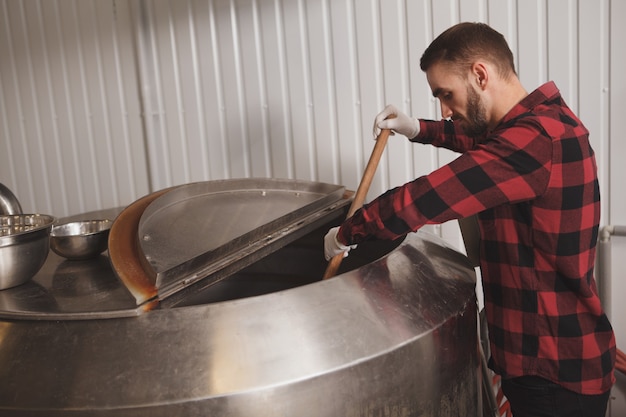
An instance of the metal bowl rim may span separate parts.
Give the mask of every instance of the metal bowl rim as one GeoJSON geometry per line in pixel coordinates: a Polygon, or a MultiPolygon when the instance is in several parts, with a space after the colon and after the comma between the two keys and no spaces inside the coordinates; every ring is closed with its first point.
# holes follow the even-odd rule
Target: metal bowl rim
{"type": "Polygon", "coordinates": [[[25,219],[30,218],[36,218],[43,219],[43,223],[38,225],[33,225],[30,229],[23,231],[6,235],[0,235],[0,242],[4,239],[13,239],[22,236],[30,234],[43,230],[51,228],[57,220],[54,216],[45,214],[31,213],[29,214],[20,214],[0,215],[0,228],[7,228],[12,226],[2,226],[2,219],[9,218],[21,218],[25,219]]]}
{"type": "Polygon", "coordinates": [[[106,233],[110,230],[113,223],[110,219],[94,219],[92,220],[86,220],[72,221],[56,224],[53,225],[50,235],[52,239],[57,239],[77,237],[84,237],[96,235],[106,233]],[[60,234],[56,234],[54,230],[59,230],[75,224],[79,225],[86,224],[90,224],[92,223],[96,223],[100,226],[101,225],[107,225],[94,231],[76,233],[60,234]]]}

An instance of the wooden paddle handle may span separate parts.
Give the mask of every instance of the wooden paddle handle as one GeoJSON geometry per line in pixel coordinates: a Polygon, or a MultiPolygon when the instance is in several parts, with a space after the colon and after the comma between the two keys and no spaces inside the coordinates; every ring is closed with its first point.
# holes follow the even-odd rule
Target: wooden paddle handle
{"type": "MultiPolygon", "coordinates": [[[[389,129],[383,129],[377,138],[374,148],[371,154],[359,185],[346,217],[346,219],[351,217],[357,210],[363,206],[366,197],[377,168],[379,162],[382,155],[391,132],[389,129]]],[[[323,279],[327,279],[335,276],[345,254],[341,253],[332,258],[328,264],[323,279]]],[[[392,115],[387,118],[393,118],[396,116],[392,115]]]]}

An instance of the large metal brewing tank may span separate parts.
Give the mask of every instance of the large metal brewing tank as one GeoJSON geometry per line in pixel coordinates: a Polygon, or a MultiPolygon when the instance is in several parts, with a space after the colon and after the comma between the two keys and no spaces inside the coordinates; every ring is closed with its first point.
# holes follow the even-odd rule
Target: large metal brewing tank
{"type": "Polygon", "coordinates": [[[371,242],[362,244],[345,259],[339,276],[320,282],[325,266],[321,246],[323,233],[345,215],[345,204],[338,202],[323,208],[328,214],[316,220],[306,232],[284,246],[278,244],[261,257],[209,287],[201,279],[182,292],[185,296],[161,296],[158,307],[152,302],[138,304],[136,295],[122,284],[107,255],[88,261],[65,261],[53,253],[33,282],[0,293],[0,415],[23,416],[312,416],[472,416],[480,414],[480,377],[474,271],[466,257],[450,248],[437,237],[419,231],[398,242],[371,242]]]}

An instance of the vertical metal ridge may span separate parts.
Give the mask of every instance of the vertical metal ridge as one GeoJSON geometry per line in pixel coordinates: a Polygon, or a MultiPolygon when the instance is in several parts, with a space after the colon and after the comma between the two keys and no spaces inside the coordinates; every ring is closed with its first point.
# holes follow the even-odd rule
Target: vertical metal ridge
{"type": "MultiPolygon", "coordinates": [[[[263,157],[265,168],[265,176],[272,177],[274,171],[271,156],[270,134],[269,123],[269,108],[266,82],[265,64],[263,40],[259,12],[258,0],[251,0],[255,50],[256,51],[257,73],[257,78],[259,86],[260,106],[259,110],[261,114],[262,131],[261,135],[263,144],[263,157]]],[[[253,151],[249,147],[248,152],[253,151]]]]}
{"type": "Polygon", "coordinates": [[[161,101],[162,93],[159,81],[160,77],[157,63],[158,57],[154,32],[154,24],[150,7],[150,2],[139,0],[136,21],[138,28],[138,57],[144,119],[146,134],[145,142],[149,163],[149,169],[153,191],[164,188],[172,184],[171,166],[166,160],[168,153],[164,142],[165,124],[161,101]]]}
{"type": "MultiPolygon", "coordinates": [[[[600,37],[602,41],[600,43],[602,50],[601,54],[605,57],[601,61],[604,67],[601,73],[600,94],[601,98],[600,113],[600,147],[601,161],[606,161],[606,163],[602,163],[599,175],[603,178],[610,179],[610,141],[603,138],[610,138],[610,99],[609,88],[611,76],[610,69],[610,0],[604,0],[600,2],[601,14],[601,18],[604,24],[601,24],[600,37]]],[[[610,181],[603,181],[600,186],[601,188],[601,195],[609,195],[610,181]]],[[[610,204],[604,204],[602,208],[601,218],[610,219],[610,204]]]]}
{"type": "MultiPolygon", "coordinates": [[[[426,16],[425,20],[424,31],[424,37],[427,41],[428,44],[431,40],[434,40],[437,34],[435,32],[435,26],[436,26],[433,9],[432,2],[424,2],[424,16],[426,16]]],[[[431,96],[430,106],[429,111],[430,109],[429,117],[435,118],[437,113],[437,99],[431,96]]]]}
{"type": "MultiPolygon", "coordinates": [[[[412,115],[412,105],[410,96],[411,86],[411,80],[409,72],[408,30],[406,5],[404,0],[397,0],[398,26],[398,40],[400,47],[400,64],[401,84],[403,92],[403,111],[407,114],[412,115]]],[[[412,170],[411,168],[413,164],[412,154],[409,150],[410,143],[404,141],[402,146],[407,150],[404,154],[404,175],[406,179],[410,178],[412,170]]]]}
{"type": "MultiPolygon", "coordinates": [[[[350,61],[351,85],[352,102],[354,107],[352,122],[354,134],[354,140],[355,154],[359,156],[363,155],[364,150],[363,141],[364,136],[362,127],[361,110],[360,74],[358,64],[357,30],[356,25],[354,0],[346,0],[346,5],[348,21],[346,25],[347,29],[350,61]]],[[[360,157],[356,158],[355,169],[355,174],[356,178],[361,178],[366,162],[360,157]]]]}
{"type": "Polygon", "coordinates": [[[540,69],[539,73],[540,79],[545,80],[547,79],[549,63],[549,58],[547,46],[548,41],[547,36],[547,29],[548,25],[547,14],[547,3],[544,8],[538,6],[538,12],[540,19],[540,40],[538,49],[541,51],[539,55],[543,61],[540,65],[540,69]]]}
{"type": "MultiPolygon", "coordinates": [[[[433,6],[431,2],[424,2],[424,17],[426,15],[424,29],[424,38],[428,40],[434,40],[437,34],[435,34],[435,26],[433,6]]],[[[430,95],[429,97],[428,114],[421,117],[436,119],[438,112],[438,100],[430,95]]],[[[429,152],[429,158],[431,167],[439,167],[439,154],[438,149],[432,146],[429,152]]]]}
{"type": "Polygon", "coordinates": [[[338,138],[336,133],[338,129],[337,122],[336,81],[334,70],[334,51],[332,39],[333,35],[330,11],[329,0],[321,0],[322,8],[322,25],[324,37],[324,46],[327,82],[328,106],[328,112],[330,129],[331,155],[333,170],[333,181],[336,183],[341,183],[341,171],[339,167],[340,162],[339,160],[340,156],[338,138]]]}
{"type": "MultiPolygon", "coordinates": [[[[481,18],[482,22],[487,20],[487,4],[490,0],[480,0],[478,4],[478,14],[481,18]]],[[[458,10],[461,10],[460,6],[458,10]]],[[[461,240],[462,242],[462,236],[461,238],[460,236],[461,240]]]]}
{"type": "MultiPolygon", "coordinates": [[[[41,117],[37,103],[37,91],[35,79],[33,62],[30,54],[26,54],[26,58],[28,65],[27,74],[28,82],[30,89],[30,94],[33,106],[33,111],[34,125],[37,136],[35,140],[40,150],[37,156],[42,168],[42,172],[48,172],[45,154],[45,152],[42,152],[43,146],[41,124],[41,117]]],[[[19,2],[20,13],[19,20],[23,31],[25,44],[31,50],[31,39],[28,32],[28,24],[26,20],[26,14],[24,8],[24,3],[19,2]]],[[[43,183],[43,191],[46,207],[52,207],[52,201],[50,197],[50,188],[47,174],[41,179],[43,183]]],[[[29,180],[32,184],[32,188],[35,188],[34,180],[30,174],[29,168],[29,180]]],[[[22,108],[21,120],[25,120],[22,108]]],[[[33,200],[35,203],[38,199],[34,196],[33,200]]],[[[41,191],[37,188],[37,194],[41,191]]],[[[25,155],[29,155],[28,151],[25,155]]]]}
{"type": "Polygon", "coordinates": [[[286,150],[286,160],[288,177],[292,179],[295,175],[294,161],[295,161],[293,138],[293,128],[292,124],[293,114],[291,110],[290,90],[286,46],[283,9],[281,0],[274,0],[274,12],[276,20],[277,46],[279,65],[281,88],[281,97],[283,120],[284,134],[283,139],[286,150]]]}
{"type": "MultiPolygon", "coordinates": [[[[157,45],[157,34],[155,30],[156,26],[154,20],[155,19],[152,6],[148,6],[146,10],[149,24],[149,37],[150,43],[151,59],[149,63],[153,77],[153,85],[156,90],[155,99],[156,109],[153,109],[151,120],[156,120],[158,128],[158,142],[154,144],[160,148],[163,159],[163,163],[162,167],[165,171],[165,182],[161,184],[159,188],[163,188],[173,185],[174,179],[173,168],[168,145],[169,136],[167,127],[168,123],[163,101],[164,99],[162,83],[163,82],[160,67],[160,54],[157,45]]],[[[143,0],[145,2],[150,3],[149,1],[143,0]]]]}
{"type": "MultiPolygon", "coordinates": [[[[174,78],[173,82],[175,91],[176,101],[176,122],[180,137],[179,142],[182,149],[181,153],[183,157],[181,159],[184,182],[187,183],[191,181],[191,175],[189,161],[189,153],[188,140],[185,119],[186,113],[182,96],[182,90],[179,66],[179,56],[177,44],[178,42],[175,27],[176,23],[173,20],[173,15],[171,6],[171,2],[167,2],[168,22],[167,32],[169,36],[169,44],[173,58],[172,67],[174,74],[174,78]]],[[[171,142],[172,138],[168,138],[168,142],[171,142]]]]}
{"type": "MultiPolygon", "coordinates": [[[[105,131],[105,138],[111,138],[111,118],[108,106],[109,96],[107,92],[102,55],[102,50],[101,43],[102,37],[99,28],[98,14],[96,10],[97,6],[94,2],[91,15],[93,20],[94,30],[97,36],[94,43],[95,47],[95,54],[97,65],[97,78],[99,90],[99,96],[102,108],[102,120],[105,131]]],[[[105,146],[108,154],[105,160],[108,164],[108,171],[110,178],[115,179],[117,175],[115,168],[114,159],[113,142],[107,139],[105,146]]],[[[119,205],[119,194],[117,180],[109,181],[111,189],[111,196],[115,205],[119,205]]],[[[97,184],[105,180],[101,176],[101,172],[98,170],[97,184]]],[[[97,153],[94,157],[94,165],[97,165],[100,159],[97,153]]],[[[94,142],[95,138],[91,136],[90,142],[94,142]]],[[[102,206],[101,201],[97,206],[102,206]]]]}
{"type": "MultiPolygon", "coordinates": [[[[429,39],[433,40],[439,35],[435,31],[436,24],[434,8],[431,0],[429,10],[429,17],[428,21],[430,22],[430,33],[429,39]]],[[[432,147],[430,151],[431,168],[438,167],[440,166],[440,153],[438,148],[432,147]]],[[[438,99],[434,98],[433,97],[431,111],[432,109],[432,118],[435,119],[439,116],[440,111],[440,107],[438,105],[438,99]]]]}
{"type": "MultiPolygon", "coordinates": [[[[4,185],[10,186],[16,183],[17,181],[14,162],[12,157],[13,153],[11,142],[8,138],[10,137],[9,128],[9,124],[7,115],[6,110],[6,105],[5,94],[2,79],[0,76],[0,120],[2,123],[3,128],[2,131],[3,135],[8,139],[5,141],[8,155],[12,155],[8,159],[7,163],[9,164],[8,172],[10,176],[10,182],[4,185]]],[[[6,181],[3,177],[2,182],[6,181]]]]}
{"type": "MultiPolygon", "coordinates": [[[[53,138],[54,148],[54,157],[57,167],[62,167],[63,165],[59,135],[58,122],[58,113],[54,101],[54,93],[52,87],[52,80],[50,66],[50,62],[46,37],[44,33],[45,23],[43,19],[41,8],[41,2],[37,0],[36,6],[40,40],[42,48],[44,74],[46,81],[47,92],[46,97],[50,107],[51,113],[50,117],[52,126],[51,134],[53,138]]],[[[68,197],[66,184],[60,170],[58,170],[59,178],[58,183],[62,197],[61,202],[64,212],[68,212],[68,197]]],[[[52,209],[52,200],[48,204],[52,209]]],[[[49,185],[45,188],[50,188],[49,185]]]]}
{"type": "MultiPolygon", "coordinates": [[[[381,7],[380,0],[371,0],[372,24],[374,34],[373,39],[373,47],[375,75],[376,91],[378,108],[382,110],[384,106],[388,104],[386,95],[384,79],[385,75],[382,48],[383,48],[382,36],[381,7]]],[[[385,156],[379,162],[378,174],[381,180],[379,192],[382,192],[390,187],[389,160],[389,153],[387,152],[385,156]]]]}
{"type": "MultiPolygon", "coordinates": [[[[77,0],[72,1],[72,10],[75,22],[74,29],[77,41],[77,50],[80,78],[80,82],[83,104],[86,110],[86,116],[85,120],[88,134],[90,139],[94,137],[93,121],[93,111],[90,103],[87,84],[83,50],[82,36],[80,36],[80,29],[78,26],[77,0]]],[[[93,185],[95,189],[94,197],[96,200],[96,204],[99,208],[101,205],[101,191],[99,183],[97,180],[98,176],[96,160],[96,153],[93,141],[89,140],[88,145],[90,153],[90,161],[91,159],[90,169],[94,178],[93,185]]]]}
{"type": "MultiPolygon", "coordinates": [[[[76,123],[73,106],[71,102],[68,75],[66,47],[62,41],[63,37],[61,21],[59,9],[59,4],[55,2],[54,12],[56,33],[58,38],[61,61],[63,88],[65,95],[65,102],[68,120],[69,133],[71,146],[71,155],[74,163],[70,164],[73,169],[74,176],[77,180],[81,178],[81,174],[80,167],[78,163],[79,159],[76,138],[76,123]]],[[[85,199],[83,187],[77,185],[76,190],[78,197],[78,207],[80,212],[85,211],[85,199]]]]}
{"type": "MultiPolygon", "coordinates": [[[[515,23],[510,25],[511,28],[509,33],[512,37],[507,39],[514,55],[518,76],[521,81],[521,67],[519,59],[520,42],[521,41],[518,35],[519,27],[520,27],[519,14],[516,8],[515,12],[511,11],[511,20],[515,23]]],[[[517,8],[517,0],[516,3],[517,8]]]]}
{"type": "Polygon", "coordinates": [[[249,131],[247,125],[248,113],[246,103],[242,56],[239,33],[237,10],[235,0],[230,0],[230,19],[233,42],[232,43],[235,69],[236,87],[239,111],[239,123],[241,131],[241,142],[243,153],[243,161],[244,177],[250,177],[252,169],[251,158],[248,151],[250,148],[249,131]]]}
{"type": "Polygon", "coordinates": [[[314,124],[315,117],[313,105],[313,94],[311,70],[311,64],[309,54],[309,45],[308,26],[306,16],[306,8],[304,0],[298,0],[298,16],[301,38],[301,57],[303,65],[305,88],[305,96],[307,108],[308,109],[306,119],[308,131],[308,142],[311,180],[318,180],[319,176],[317,165],[317,161],[318,157],[317,150],[315,143],[316,134],[315,123],[314,124]]]}
{"type": "Polygon", "coordinates": [[[569,40],[568,49],[574,53],[570,67],[571,82],[568,86],[569,90],[574,94],[575,99],[574,103],[576,109],[580,109],[579,100],[579,93],[577,83],[579,77],[580,59],[579,47],[580,43],[579,33],[579,9],[576,7],[570,7],[571,12],[570,17],[573,23],[572,26],[572,32],[568,38],[569,40]]]}
{"type": "MultiPolygon", "coordinates": [[[[151,78],[149,80],[151,84],[146,85],[150,93],[153,86],[157,94],[150,94],[153,98],[151,105],[150,124],[154,123],[152,134],[152,139],[155,149],[160,149],[162,158],[162,165],[153,164],[154,173],[160,170],[165,170],[165,178],[159,185],[159,189],[173,185],[173,180],[172,165],[168,148],[167,119],[163,103],[164,96],[163,95],[162,80],[159,61],[160,61],[160,56],[156,38],[154,16],[152,6],[146,6],[146,32],[148,36],[149,46],[146,50],[150,52],[148,64],[151,78]]],[[[149,1],[142,0],[142,5],[151,4],[149,1]]]]}
{"type": "MultiPolygon", "coordinates": [[[[607,174],[607,195],[611,197],[605,205],[608,209],[606,218],[606,224],[626,224],[626,195],[622,181],[624,170],[623,160],[626,153],[626,142],[617,139],[621,134],[623,128],[622,109],[626,108],[626,94],[620,94],[619,91],[626,92],[626,79],[623,75],[626,71],[626,56],[623,52],[626,38],[626,25],[624,25],[623,16],[626,16],[626,2],[609,1],[609,19],[606,25],[609,31],[609,55],[611,59],[609,65],[609,71],[610,77],[608,81],[609,109],[608,119],[609,138],[615,140],[608,140],[607,147],[608,159],[604,162],[609,170],[607,174]]],[[[620,317],[626,317],[626,309],[622,308],[620,317]]],[[[622,261],[620,268],[626,269],[626,262],[622,261]]],[[[622,322],[622,329],[626,328],[626,322],[622,322]]],[[[623,287],[622,295],[626,292],[626,288],[623,287]]],[[[622,409],[626,409],[625,403],[622,409]]]]}
{"type": "Polygon", "coordinates": [[[203,81],[200,72],[200,65],[198,55],[199,51],[197,39],[197,32],[195,24],[195,14],[193,8],[193,4],[191,1],[187,3],[187,20],[190,26],[189,29],[190,34],[192,67],[195,87],[195,99],[198,115],[198,128],[200,135],[200,145],[203,175],[204,179],[211,179],[210,168],[211,164],[208,155],[208,149],[207,144],[209,139],[206,119],[204,116],[206,113],[206,109],[203,92],[203,81]]]}
{"type": "MultiPolygon", "coordinates": [[[[10,183],[5,185],[14,187],[17,182],[17,175],[14,162],[14,153],[10,138],[9,123],[9,119],[7,113],[7,101],[5,98],[6,93],[4,89],[2,76],[0,74],[0,110],[1,108],[0,119],[3,127],[2,131],[6,139],[5,141],[7,149],[7,154],[11,156],[5,161],[9,167],[10,183]]],[[[2,0],[1,6],[3,19],[0,28],[5,28],[7,37],[7,46],[11,51],[10,32],[8,21],[8,10],[6,7],[6,1],[2,0]]],[[[4,178],[2,181],[6,181],[4,178]]]]}
{"type": "MultiPolygon", "coordinates": [[[[34,183],[31,168],[31,158],[27,157],[32,154],[28,148],[28,137],[25,125],[26,121],[23,96],[19,80],[20,76],[15,65],[16,60],[14,52],[13,43],[15,39],[9,34],[10,54],[14,84],[16,91],[17,110],[21,136],[22,149],[24,153],[24,157],[26,164],[26,177],[29,188],[31,200],[36,204],[37,198],[34,187],[34,183]]],[[[24,15],[24,5],[20,1],[19,6],[19,19],[9,19],[14,22],[19,22],[19,26],[25,36],[25,42],[28,46],[29,43],[24,15]]],[[[27,56],[27,67],[25,73],[29,79],[30,88],[29,92],[32,98],[35,98],[32,79],[32,64],[30,56],[27,56]]],[[[9,22],[7,26],[8,31],[17,29],[14,24],[13,28],[9,22]]],[[[35,140],[40,148],[40,141],[36,138],[35,140]]],[[[37,155],[32,159],[36,159],[42,155],[37,155]]]]}
{"type": "Polygon", "coordinates": [[[213,66],[215,74],[215,84],[219,111],[220,135],[222,146],[222,158],[224,162],[224,178],[230,178],[232,174],[232,169],[230,159],[230,147],[228,143],[229,138],[226,126],[225,101],[224,94],[224,88],[222,74],[220,64],[220,50],[217,29],[217,22],[214,4],[214,0],[208,0],[209,4],[209,24],[211,32],[211,41],[213,56],[213,66]]]}
{"type": "Polygon", "coordinates": [[[543,13],[545,17],[545,40],[546,62],[545,69],[547,78],[550,74],[550,26],[549,22],[550,10],[549,11],[550,5],[546,2],[543,8],[543,13]]]}
{"type": "MultiPolygon", "coordinates": [[[[580,108],[578,101],[578,91],[577,87],[578,81],[578,68],[580,68],[580,62],[578,50],[579,44],[578,32],[579,26],[578,19],[578,8],[571,4],[567,9],[567,20],[571,23],[569,27],[571,29],[567,37],[567,50],[571,52],[572,55],[569,67],[569,83],[567,88],[575,98],[572,104],[576,106],[576,109],[580,108]]],[[[549,70],[548,66],[548,74],[550,74],[549,70]]]]}
{"type": "MultiPolygon", "coordinates": [[[[119,44],[119,30],[116,17],[112,20],[113,29],[112,40],[113,44],[115,73],[118,81],[117,84],[117,93],[119,97],[118,103],[120,107],[122,129],[124,138],[123,143],[126,157],[125,161],[128,172],[133,172],[131,157],[132,153],[130,145],[131,139],[129,129],[129,122],[128,117],[129,113],[127,104],[125,99],[124,91],[126,90],[121,65],[120,58],[121,54],[119,44]]],[[[137,195],[136,180],[133,178],[125,183],[129,188],[129,193],[134,196],[137,195]]],[[[120,191],[118,190],[116,205],[119,204],[120,191]]],[[[119,178],[119,174],[115,176],[119,178]]]]}

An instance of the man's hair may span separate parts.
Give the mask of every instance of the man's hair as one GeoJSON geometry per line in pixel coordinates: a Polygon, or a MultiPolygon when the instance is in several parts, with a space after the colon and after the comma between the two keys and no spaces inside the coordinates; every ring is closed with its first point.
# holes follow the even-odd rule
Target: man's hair
{"type": "Polygon", "coordinates": [[[470,69],[472,64],[481,59],[495,65],[500,76],[507,79],[512,75],[516,75],[513,55],[503,35],[496,31],[486,24],[465,22],[453,26],[442,33],[430,44],[421,57],[420,66],[423,71],[427,71],[431,66],[439,62],[453,64],[460,75],[465,75],[470,69]]]}

